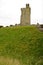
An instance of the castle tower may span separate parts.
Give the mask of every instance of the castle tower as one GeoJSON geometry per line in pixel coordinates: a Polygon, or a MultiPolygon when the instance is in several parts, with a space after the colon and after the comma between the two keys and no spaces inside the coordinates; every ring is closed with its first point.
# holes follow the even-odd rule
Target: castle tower
{"type": "Polygon", "coordinates": [[[20,24],[23,25],[30,25],[30,9],[29,4],[26,4],[26,8],[21,8],[21,19],[20,24]]]}

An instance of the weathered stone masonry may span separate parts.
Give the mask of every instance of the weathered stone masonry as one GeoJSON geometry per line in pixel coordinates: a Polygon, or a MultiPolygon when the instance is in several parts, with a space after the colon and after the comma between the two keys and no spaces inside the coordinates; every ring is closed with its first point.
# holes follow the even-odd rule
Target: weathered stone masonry
{"type": "Polygon", "coordinates": [[[31,10],[28,3],[27,5],[26,3],[26,8],[21,8],[21,16],[20,25],[30,25],[30,16],[31,10]]]}

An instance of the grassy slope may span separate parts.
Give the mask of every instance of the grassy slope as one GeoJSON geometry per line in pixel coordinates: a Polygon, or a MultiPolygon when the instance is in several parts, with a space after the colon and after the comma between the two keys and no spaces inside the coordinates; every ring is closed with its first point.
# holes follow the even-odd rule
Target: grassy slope
{"type": "Polygon", "coordinates": [[[36,28],[38,27],[32,26],[20,26],[22,27],[18,26],[20,27],[12,27],[6,28],[8,27],[4,28],[0,28],[0,56],[4,56],[8,57],[17,58],[23,61],[23,63],[27,64],[28,65],[30,63],[32,63],[34,65],[35,61],[36,63],[37,61],[39,58],[39,57],[43,56],[43,32],[40,31],[36,28]]]}

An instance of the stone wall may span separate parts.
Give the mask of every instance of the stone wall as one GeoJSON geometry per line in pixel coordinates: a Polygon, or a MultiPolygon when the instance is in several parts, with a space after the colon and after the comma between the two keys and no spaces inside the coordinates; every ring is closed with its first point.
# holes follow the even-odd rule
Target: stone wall
{"type": "Polygon", "coordinates": [[[30,25],[30,10],[31,10],[28,3],[27,5],[26,3],[26,8],[21,8],[21,17],[20,24],[23,25],[30,25]]]}

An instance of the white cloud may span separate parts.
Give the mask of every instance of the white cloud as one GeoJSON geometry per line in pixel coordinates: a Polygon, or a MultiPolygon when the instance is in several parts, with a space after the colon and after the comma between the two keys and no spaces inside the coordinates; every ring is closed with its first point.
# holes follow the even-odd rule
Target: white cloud
{"type": "Polygon", "coordinates": [[[31,18],[33,18],[31,19],[33,22],[32,23],[35,23],[34,21],[36,21],[37,24],[37,19],[39,21],[39,23],[41,23],[41,20],[43,15],[42,15],[42,0],[33,0],[31,6],[32,7],[32,14],[31,14],[32,15],[31,18]],[[33,20],[32,20],[33,19],[33,20]]]}
{"type": "Polygon", "coordinates": [[[32,9],[30,10],[32,10],[31,17],[32,23],[38,23],[33,21],[39,20],[38,21],[40,20],[41,22],[41,17],[43,20],[43,2],[42,4],[43,0],[0,0],[0,25],[8,25],[18,23],[20,23],[20,17],[21,13],[20,8],[25,7],[25,6],[26,3],[30,3],[30,5],[32,9]]]}

